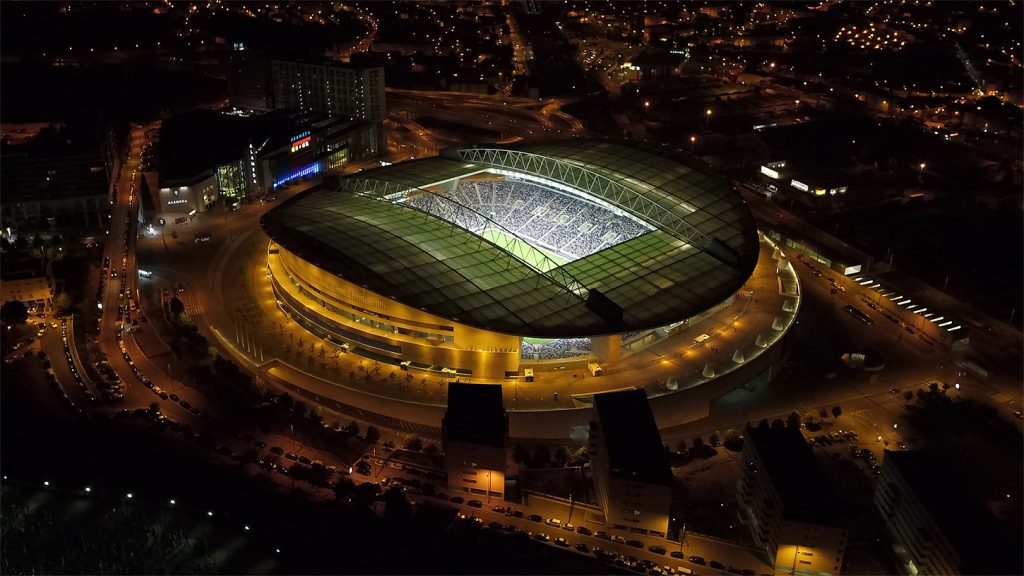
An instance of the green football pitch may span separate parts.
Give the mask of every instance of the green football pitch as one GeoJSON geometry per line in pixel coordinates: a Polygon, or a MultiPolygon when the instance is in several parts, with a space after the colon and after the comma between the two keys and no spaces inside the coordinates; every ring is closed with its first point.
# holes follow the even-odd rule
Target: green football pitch
{"type": "MultiPolygon", "coordinates": [[[[552,252],[543,250],[530,244],[524,240],[519,239],[519,245],[527,249],[520,256],[531,266],[543,272],[555,267],[560,266],[569,262],[568,260],[552,252]]],[[[510,236],[503,232],[493,229],[489,229],[482,232],[480,236],[504,248],[510,241],[510,236]]]]}

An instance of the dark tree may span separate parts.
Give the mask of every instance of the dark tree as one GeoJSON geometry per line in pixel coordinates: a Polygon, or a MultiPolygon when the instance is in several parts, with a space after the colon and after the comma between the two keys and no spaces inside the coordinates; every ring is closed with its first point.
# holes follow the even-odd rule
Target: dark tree
{"type": "Polygon", "coordinates": [[[365,438],[368,443],[374,444],[378,442],[380,438],[380,434],[379,430],[375,427],[371,425],[367,427],[365,438]]]}
{"type": "Polygon", "coordinates": [[[832,408],[832,413],[834,418],[837,418],[841,416],[842,412],[841,408],[840,406],[836,406],[832,408]]]}
{"type": "Polygon", "coordinates": [[[169,310],[173,318],[177,319],[181,316],[185,309],[183,302],[176,296],[170,300],[169,305],[169,310]]]}
{"type": "Polygon", "coordinates": [[[913,392],[909,390],[908,390],[903,393],[903,397],[906,403],[907,402],[908,403],[913,400],[914,396],[913,392]]]}
{"type": "Polygon", "coordinates": [[[28,311],[24,304],[20,301],[10,301],[3,304],[0,308],[0,317],[5,325],[13,325],[24,324],[28,317],[28,311]]]}
{"type": "Polygon", "coordinates": [[[429,455],[433,456],[438,454],[439,450],[436,444],[429,444],[422,449],[423,453],[429,455]]]}
{"type": "Polygon", "coordinates": [[[417,434],[412,434],[406,438],[403,444],[404,449],[417,452],[423,450],[423,443],[421,438],[417,434]]]}
{"type": "Polygon", "coordinates": [[[355,485],[353,481],[347,477],[340,477],[333,485],[333,487],[336,499],[341,500],[352,494],[355,488],[355,485]]]}
{"type": "Polygon", "coordinates": [[[567,446],[559,446],[554,453],[553,458],[553,463],[558,467],[564,467],[567,463],[570,456],[570,452],[567,446]]]}
{"type": "Polygon", "coordinates": [[[530,458],[530,454],[528,450],[521,444],[514,444],[512,451],[512,457],[514,461],[520,464],[527,463],[530,458]]]}
{"type": "Polygon", "coordinates": [[[301,400],[297,400],[294,405],[293,412],[297,417],[301,418],[305,416],[308,410],[307,406],[305,402],[301,400]]]}
{"type": "Polygon", "coordinates": [[[552,456],[550,450],[547,446],[542,444],[535,450],[532,460],[532,468],[543,468],[550,467],[552,456]]]}
{"type": "Polygon", "coordinates": [[[345,433],[349,434],[350,436],[354,436],[358,435],[360,431],[360,427],[358,423],[354,420],[353,420],[347,424],[344,429],[345,433]]]}
{"type": "Polygon", "coordinates": [[[393,486],[385,492],[383,496],[383,501],[385,504],[385,517],[390,520],[395,521],[399,521],[408,518],[411,512],[411,506],[404,492],[396,486],[393,486]]]}
{"type": "Polygon", "coordinates": [[[287,411],[292,411],[294,407],[294,401],[292,397],[287,392],[283,392],[277,397],[277,401],[280,406],[287,411]]]}
{"type": "Polygon", "coordinates": [[[796,412],[792,412],[787,418],[786,423],[787,427],[796,429],[800,429],[800,417],[796,412]]]}

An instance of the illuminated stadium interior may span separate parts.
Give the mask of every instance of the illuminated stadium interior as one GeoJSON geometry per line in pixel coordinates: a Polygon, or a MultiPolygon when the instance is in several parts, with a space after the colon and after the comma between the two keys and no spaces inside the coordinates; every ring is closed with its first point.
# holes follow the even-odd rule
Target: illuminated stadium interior
{"type": "MultiPolygon", "coordinates": [[[[532,247],[542,252],[559,266],[652,231],[653,227],[580,191],[560,191],[522,177],[510,176],[506,179],[465,180],[454,187],[434,193],[420,193],[401,199],[416,208],[438,216],[476,234],[492,240],[497,236],[510,233],[529,242],[532,247]],[[471,210],[451,211],[439,195],[471,210]]],[[[534,258],[530,263],[545,272],[550,262],[534,258]]]]}

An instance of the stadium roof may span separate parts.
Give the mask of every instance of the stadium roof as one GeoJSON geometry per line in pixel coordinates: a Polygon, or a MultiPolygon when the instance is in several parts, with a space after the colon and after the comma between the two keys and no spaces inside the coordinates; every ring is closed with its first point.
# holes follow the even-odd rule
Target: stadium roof
{"type": "Polygon", "coordinates": [[[658,327],[695,315],[730,297],[746,281],[756,264],[758,249],[756,230],[747,207],[726,181],[654,152],[603,142],[576,140],[560,143],[445,150],[441,156],[401,163],[344,177],[338,189],[324,187],[296,196],[267,214],[261,222],[264,229],[279,245],[328,271],[394,300],[467,325],[513,334],[540,337],[594,336],[658,327]],[[581,190],[650,223],[656,230],[542,273],[528,262],[517,243],[497,245],[438,217],[390,200],[429,186],[488,170],[499,170],[531,175],[544,181],[581,190]]]}

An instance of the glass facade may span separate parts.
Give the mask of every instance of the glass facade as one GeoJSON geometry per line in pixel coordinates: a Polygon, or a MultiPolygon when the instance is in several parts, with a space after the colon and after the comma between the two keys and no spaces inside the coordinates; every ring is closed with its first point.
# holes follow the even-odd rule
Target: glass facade
{"type": "Polygon", "coordinates": [[[217,168],[217,178],[220,195],[230,199],[239,200],[249,195],[249,186],[244,174],[244,162],[240,161],[222,165],[217,168]]]}

